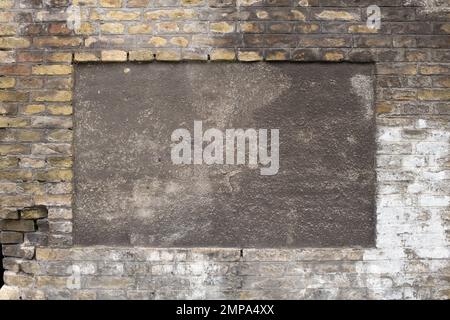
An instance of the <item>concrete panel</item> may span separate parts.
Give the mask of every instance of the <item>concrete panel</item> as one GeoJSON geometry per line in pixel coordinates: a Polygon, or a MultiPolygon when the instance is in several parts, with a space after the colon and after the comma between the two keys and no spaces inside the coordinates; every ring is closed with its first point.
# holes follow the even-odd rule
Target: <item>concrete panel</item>
{"type": "Polygon", "coordinates": [[[80,245],[136,245],[162,247],[199,246],[238,247],[318,247],[373,246],[375,231],[375,126],[373,106],[373,68],[372,64],[270,63],[163,63],[137,64],[108,64],[77,65],[75,70],[74,211],[74,242],[80,245]],[[227,129],[232,128],[279,129],[279,151],[280,165],[277,175],[260,175],[260,166],[237,165],[173,164],[171,160],[171,134],[175,129],[184,128],[193,133],[194,120],[203,120],[203,131],[209,128],[227,129]]]}

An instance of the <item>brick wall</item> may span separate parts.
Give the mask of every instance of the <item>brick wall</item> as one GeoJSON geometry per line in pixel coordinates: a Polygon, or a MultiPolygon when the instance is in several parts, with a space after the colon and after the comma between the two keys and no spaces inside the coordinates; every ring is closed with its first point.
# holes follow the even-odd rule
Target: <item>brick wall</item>
{"type": "Polygon", "coordinates": [[[5,285],[0,292],[2,298],[42,299],[131,298],[341,298],[446,299],[450,298],[449,265],[450,171],[449,167],[450,109],[450,13],[448,1],[442,0],[163,0],[0,0],[0,220],[5,285]],[[376,66],[377,152],[377,239],[375,248],[273,250],[269,249],[176,249],[81,247],[72,247],[72,112],[73,64],[87,62],[117,62],[126,61],[169,61],[192,60],[260,61],[287,60],[293,61],[374,62],[376,66]],[[380,5],[382,15],[380,31],[366,28],[367,5],[380,5]],[[77,24],[77,12],[81,13],[81,23],[77,24]]]}

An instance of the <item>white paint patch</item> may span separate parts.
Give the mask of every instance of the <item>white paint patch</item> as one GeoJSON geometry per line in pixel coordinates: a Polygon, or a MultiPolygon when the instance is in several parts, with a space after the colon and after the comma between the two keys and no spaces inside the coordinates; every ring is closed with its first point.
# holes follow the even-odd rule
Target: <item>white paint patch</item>
{"type": "Polygon", "coordinates": [[[366,109],[365,117],[368,119],[372,118],[373,114],[373,107],[374,91],[372,77],[365,75],[358,74],[353,76],[350,78],[351,84],[352,92],[360,98],[361,102],[366,109]]]}

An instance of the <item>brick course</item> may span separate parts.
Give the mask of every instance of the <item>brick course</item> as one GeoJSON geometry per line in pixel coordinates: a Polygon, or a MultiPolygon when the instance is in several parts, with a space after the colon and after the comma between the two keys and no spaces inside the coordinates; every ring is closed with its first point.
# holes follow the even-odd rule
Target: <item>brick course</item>
{"type": "Polygon", "coordinates": [[[1,298],[46,299],[124,299],[216,298],[363,299],[446,299],[450,298],[449,269],[449,231],[450,185],[449,181],[450,97],[450,10],[446,1],[434,0],[189,0],[82,0],[34,1],[0,0],[0,221],[5,285],[0,292],[1,298]],[[73,64],[87,62],[155,61],[288,61],[371,62],[376,63],[377,155],[377,242],[375,248],[274,250],[270,249],[176,249],[81,247],[72,247],[72,116],[73,64]],[[381,6],[381,30],[368,29],[366,7],[373,4],[381,6]],[[81,23],[72,29],[73,19],[66,13],[69,5],[79,8],[81,23]],[[74,268],[80,271],[80,283],[69,287],[74,268]]]}

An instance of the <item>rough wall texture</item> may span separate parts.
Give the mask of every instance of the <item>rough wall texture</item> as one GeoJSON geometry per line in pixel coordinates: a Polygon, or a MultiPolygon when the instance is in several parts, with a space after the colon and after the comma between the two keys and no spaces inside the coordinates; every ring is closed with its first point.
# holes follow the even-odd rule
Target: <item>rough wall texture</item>
{"type": "Polygon", "coordinates": [[[450,297],[449,273],[449,212],[450,50],[450,13],[447,1],[384,0],[362,1],[326,0],[95,0],[75,1],[68,19],[69,0],[0,0],[0,145],[1,235],[5,285],[0,292],[0,297],[32,299],[53,298],[343,298],[445,299],[450,297]],[[128,61],[228,60],[253,61],[267,60],[376,62],[377,133],[377,239],[375,248],[277,250],[273,249],[179,249],[84,247],[72,247],[72,117],[73,63],[90,62],[128,61]],[[381,29],[377,31],[366,28],[366,6],[378,4],[382,12],[381,29]],[[75,18],[78,11],[81,15],[81,24],[75,18]]]}
{"type": "Polygon", "coordinates": [[[74,116],[74,200],[73,207],[74,245],[132,245],[158,247],[200,247],[275,248],[373,246],[375,239],[375,123],[373,97],[373,64],[327,63],[172,63],[155,62],[148,64],[121,63],[115,64],[83,64],[75,67],[74,116]],[[182,127],[193,133],[194,120],[202,120],[202,132],[212,127],[223,131],[229,128],[279,129],[280,168],[276,175],[262,177],[259,166],[237,165],[174,165],[171,160],[171,133],[182,127]]]}

